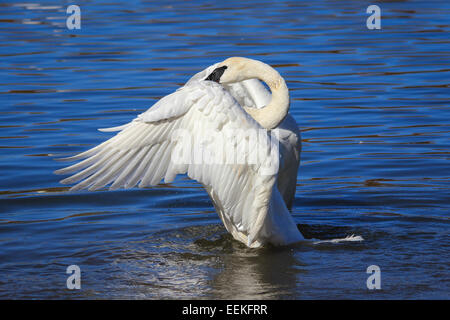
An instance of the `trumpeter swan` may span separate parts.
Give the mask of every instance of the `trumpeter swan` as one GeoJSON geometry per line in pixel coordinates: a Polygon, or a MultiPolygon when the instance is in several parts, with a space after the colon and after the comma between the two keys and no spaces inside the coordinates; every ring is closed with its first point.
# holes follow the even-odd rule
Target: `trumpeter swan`
{"type": "Polygon", "coordinates": [[[110,189],[140,187],[159,184],[163,177],[166,183],[172,182],[177,174],[187,173],[189,177],[198,181],[205,187],[224,225],[234,238],[251,247],[259,247],[265,244],[284,245],[304,240],[288,210],[294,199],[301,144],[300,133],[295,120],[288,114],[289,104],[289,92],[284,80],[275,69],[260,61],[239,57],[233,57],[209,67],[193,76],[183,87],[164,97],[132,121],[122,126],[100,130],[105,131],[119,131],[114,137],[89,150],[64,160],[84,160],[71,166],[56,171],[57,174],[77,173],[61,181],[64,185],[78,182],[71,190],[89,189],[95,190],[111,184],[110,189]],[[269,88],[269,92],[260,81],[264,82],[269,88]]]}

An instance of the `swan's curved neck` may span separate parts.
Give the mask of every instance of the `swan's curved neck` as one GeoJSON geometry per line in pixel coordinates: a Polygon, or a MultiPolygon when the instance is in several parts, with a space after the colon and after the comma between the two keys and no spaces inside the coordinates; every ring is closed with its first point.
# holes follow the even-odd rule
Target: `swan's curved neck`
{"type": "Polygon", "coordinates": [[[258,63],[253,66],[255,69],[251,71],[255,75],[254,77],[266,83],[270,89],[272,94],[270,102],[264,107],[259,109],[253,108],[245,108],[246,112],[250,114],[261,126],[268,130],[276,128],[281,123],[288,113],[289,107],[289,90],[284,80],[277,71],[268,65],[258,61],[258,63]]]}

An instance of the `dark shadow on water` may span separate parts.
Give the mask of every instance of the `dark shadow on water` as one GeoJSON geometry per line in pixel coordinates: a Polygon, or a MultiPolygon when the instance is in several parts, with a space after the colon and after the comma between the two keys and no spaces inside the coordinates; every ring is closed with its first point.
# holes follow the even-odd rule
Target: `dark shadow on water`
{"type": "Polygon", "coordinates": [[[328,240],[340,238],[344,238],[355,233],[354,228],[350,227],[342,226],[318,225],[297,224],[297,227],[304,237],[306,239],[311,239],[328,240]]]}

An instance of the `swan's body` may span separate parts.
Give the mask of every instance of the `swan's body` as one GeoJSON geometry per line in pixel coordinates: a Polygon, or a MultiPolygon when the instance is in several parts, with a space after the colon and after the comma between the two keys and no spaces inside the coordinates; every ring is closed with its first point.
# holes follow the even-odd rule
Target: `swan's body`
{"type": "Polygon", "coordinates": [[[73,160],[86,159],[74,165],[57,171],[62,174],[81,171],[61,182],[66,183],[80,182],[72,190],[86,189],[95,190],[112,183],[110,189],[130,188],[139,183],[139,187],[158,184],[163,177],[167,184],[175,179],[175,175],[186,173],[189,177],[198,181],[205,187],[225,227],[235,238],[250,247],[258,247],[268,243],[283,245],[304,240],[288,210],[294,199],[300,152],[300,134],[295,121],[287,112],[289,107],[289,94],[283,78],[271,67],[258,61],[244,58],[231,58],[212,66],[195,75],[181,88],[160,100],[148,110],[126,125],[104,131],[120,131],[117,135],[94,148],[68,159],[73,160]],[[208,161],[197,161],[198,150],[193,152],[186,141],[201,141],[201,147],[213,152],[208,161]],[[240,160],[233,163],[223,160],[234,151],[240,160]],[[264,129],[278,132],[278,139],[270,139],[270,135],[264,129]],[[252,139],[252,132],[264,132],[257,140],[252,139]],[[263,81],[271,88],[271,94],[257,78],[263,81]],[[191,155],[187,162],[179,160],[187,155],[191,155]],[[257,151],[259,156],[256,163],[252,157],[257,151]],[[244,132],[230,137],[229,132],[244,132]]]}

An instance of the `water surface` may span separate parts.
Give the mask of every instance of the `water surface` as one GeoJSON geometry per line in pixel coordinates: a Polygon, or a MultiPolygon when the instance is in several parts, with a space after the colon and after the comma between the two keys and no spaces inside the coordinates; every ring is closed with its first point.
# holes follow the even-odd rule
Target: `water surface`
{"type": "Polygon", "coordinates": [[[450,5],[447,1],[418,1],[378,2],[382,10],[382,30],[366,29],[368,1],[231,1],[219,3],[178,1],[169,3],[138,1],[78,1],[82,14],[82,30],[67,30],[65,1],[3,2],[0,8],[0,298],[119,298],[142,299],[167,298],[320,299],[340,298],[387,299],[449,298],[450,122],[449,93],[450,72],[449,27],[450,5]],[[293,216],[307,238],[330,239],[356,234],[366,240],[336,244],[311,242],[283,248],[249,249],[233,240],[223,227],[202,187],[180,175],[174,184],[125,191],[69,192],[52,172],[64,165],[53,159],[83,151],[112,136],[95,129],[125,124],[165,95],[171,93],[195,73],[230,56],[244,56],[269,62],[285,77],[291,93],[291,112],[302,130],[303,149],[293,216]],[[82,271],[82,290],[66,290],[66,267],[75,263],[82,271]],[[382,275],[382,290],[371,291],[366,288],[366,267],[378,264],[382,275]]]}

